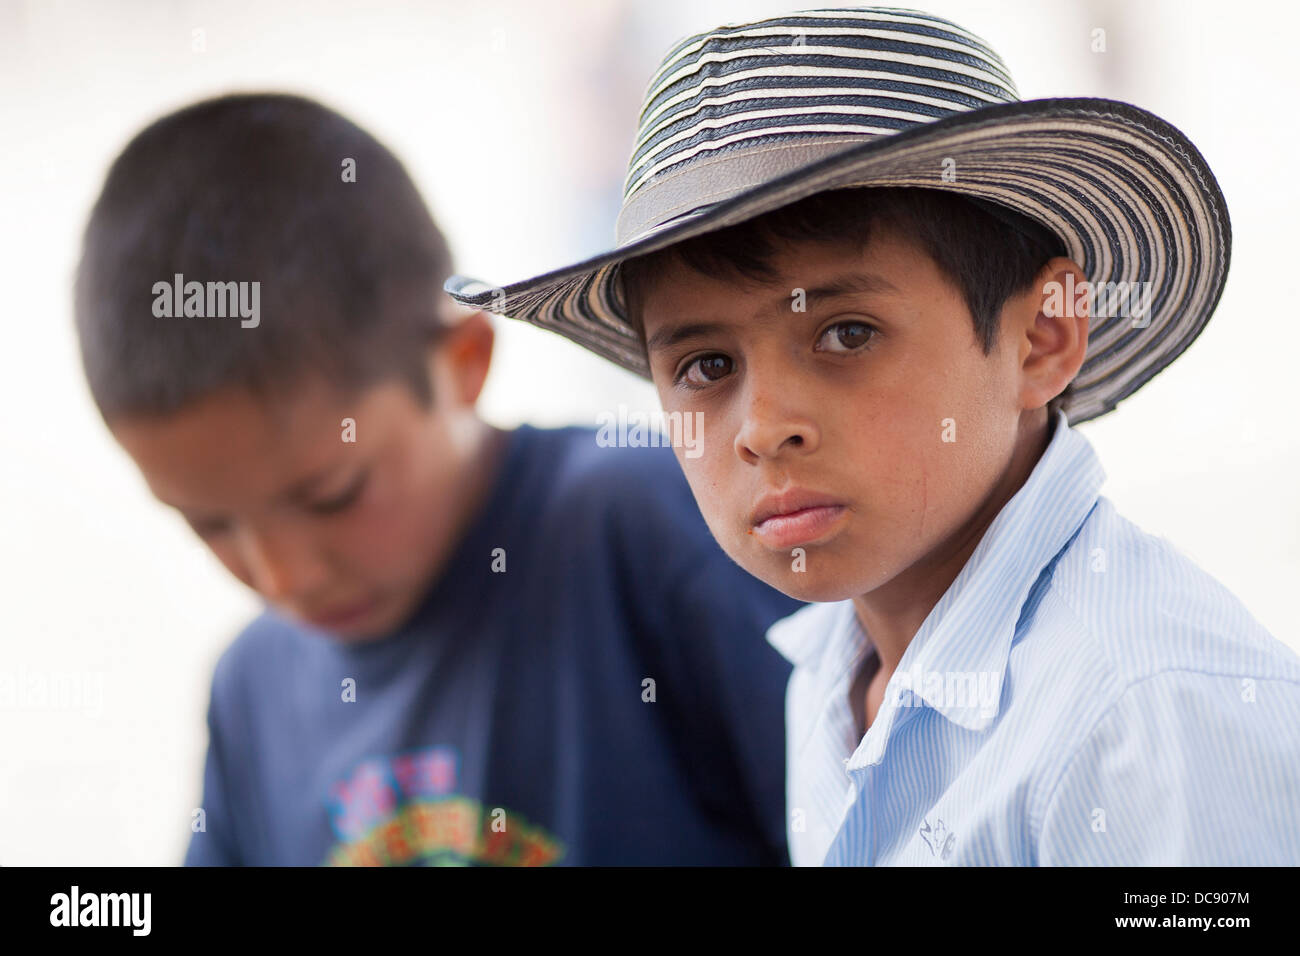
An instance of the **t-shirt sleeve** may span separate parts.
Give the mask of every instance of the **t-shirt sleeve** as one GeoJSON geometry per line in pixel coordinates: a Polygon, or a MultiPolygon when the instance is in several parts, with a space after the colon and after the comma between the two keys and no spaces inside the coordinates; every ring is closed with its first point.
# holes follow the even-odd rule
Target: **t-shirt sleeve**
{"type": "Polygon", "coordinates": [[[640,635],[656,671],[656,697],[668,720],[690,780],[719,827],[737,829],[763,845],[768,863],[788,864],[785,821],[785,752],[784,701],[791,666],[764,638],[769,625],[804,606],[748,574],[722,551],[702,519],[683,477],[678,471],[666,476],[632,508],[623,509],[622,552],[640,635]]]}
{"type": "Polygon", "coordinates": [[[184,859],[184,866],[234,866],[242,864],[235,827],[238,816],[229,799],[231,765],[228,736],[233,732],[225,715],[229,712],[228,702],[233,691],[230,656],[226,655],[218,665],[213,678],[207,717],[209,741],[205,758],[203,777],[202,815],[191,815],[191,837],[184,859]],[[202,828],[198,829],[197,819],[202,821],[202,828]]]}
{"type": "Polygon", "coordinates": [[[683,639],[684,665],[695,682],[697,701],[708,703],[715,716],[720,745],[729,752],[739,786],[754,823],[770,847],[775,861],[788,864],[786,821],[785,696],[790,674],[790,664],[764,639],[768,626],[803,606],[751,576],[721,553],[681,583],[680,600],[669,605],[674,617],[667,627],[683,639]]]}
{"type": "Polygon", "coordinates": [[[1296,865],[1300,856],[1300,686],[1284,680],[1263,680],[1174,670],[1143,680],[1128,688],[1088,734],[1067,765],[1045,806],[1037,862],[1043,865],[1296,865]]]}

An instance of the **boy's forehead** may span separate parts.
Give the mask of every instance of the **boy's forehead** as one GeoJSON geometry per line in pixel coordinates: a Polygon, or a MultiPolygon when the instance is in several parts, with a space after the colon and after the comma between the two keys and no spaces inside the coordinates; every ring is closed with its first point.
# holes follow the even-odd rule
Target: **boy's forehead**
{"type": "Polygon", "coordinates": [[[765,260],[766,277],[750,276],[732,267],[712,272],[701,271],[673,252],[664,257],[664,266],[641,279],[640,314],[647,336],[647,346],[653,348],[656,328],[692,319],[700,310],[715,311],[718,304],[730,305],[742,301],[762,312],[790,312],[792,300],[808,307],[820,300],[853,295],[905,296],[921,283],[935,278],[936,270],[920,247],[900,235],[882,230],[864,244],[850,240],[781,240],[773,245],[772,255],[765,260]],[[918,256],[932,266],[929,270],[918,268],[918,256]]]}
{"type": "Polygon", "coordinates": [[[378,397],[373,390],[351,401],[327,388],[305,387],[277,400],[267,400],[244,388],[234,387],[213,392],[169,415],[119,419],[109,424],[113,435],[137,464],[156,498],[175,507],[197,509],[247,503],[278,496],[314,477],[324,478],[349,460],[343,420],[349,415],[366,421],[367,427],[397,412],[382,402],[384,415],[366,414],[378,397]]]}

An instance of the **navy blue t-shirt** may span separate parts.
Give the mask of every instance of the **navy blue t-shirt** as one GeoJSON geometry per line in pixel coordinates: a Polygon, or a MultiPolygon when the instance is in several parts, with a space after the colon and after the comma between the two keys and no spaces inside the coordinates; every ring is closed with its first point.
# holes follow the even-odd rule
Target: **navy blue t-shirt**
{"type": "Polygon", "coordinates": [[[409,624],[377,641],[349,646],[268,611],[248,626],[219,659],[211,686],[202,829],[193,834],[185,860],[188,865],[447,864],[785,864],[784,697],[790,667],[763,637],[768,626],[802,606],[749,576],[720,550],[705,524],[670,448],[599,448],[594,428],[514,429],[484,506],[409,624]]]}

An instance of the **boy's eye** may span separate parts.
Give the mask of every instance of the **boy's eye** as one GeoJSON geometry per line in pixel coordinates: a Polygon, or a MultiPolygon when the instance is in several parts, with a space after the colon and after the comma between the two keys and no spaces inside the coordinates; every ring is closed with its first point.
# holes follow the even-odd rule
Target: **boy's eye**
{"type": "Polygon", "coordinates": [[[714,354],[701,357],[691,362],[683,371],[677,380],[684,380],[688,387],[705,387],[708,383],[717,381],[731,371],[732,363],[730,358],[721,354],[714,354]],[[693,376],[692,372],[699,370],[699,376],[693,376]]]}
{"type": "Polygon", "coordinates": [[[187,517],[186,521],[200,538],[206,540],[216,536],[228,529],[228,522],[219,519],[207,520],[191,519],[187,517]]]}
{"type": "Polygon", "coordinates": [[[330,499],[313,503],[309,507],[312,512],[319,514],[332,514],[342,511],[354,503],[358,498],[366,483],[368,476],[368,471],[362,473],[360,477],[355,481],[342,493],[330,499]]]}
{"type": "Polygon", "coordinates": [[[828,327],[823,333],[819,341],[819,347],[826,351],[842,354],[857,351],[866,347],[876,333],[874,328],[864,323],[856,321],[844,321],[828,327]]]}

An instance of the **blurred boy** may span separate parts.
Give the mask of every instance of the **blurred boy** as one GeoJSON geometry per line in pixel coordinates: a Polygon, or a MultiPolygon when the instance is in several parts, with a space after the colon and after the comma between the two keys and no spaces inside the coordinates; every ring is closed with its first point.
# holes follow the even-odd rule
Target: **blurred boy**
{"type": "Polygon", "coordinates": [[[785,861],[782,796],[782,699],[789,668],[760,639],[767,625],[799,605],[747,576],[715,545],[667,448],[601,448],[590,428],[497,430],[474,410],[489,367],[494,333],[483,313],[459,314],[440,289],[452,266],[448,249],[401,163],[370,135],[322,105],[289,95],[236,95],[200,103],[161,119],[135,137],[113,164],[89,222],[77,283],[77,323],[88,382],[105,421],[161,501],[177,509],[229,570],[269,605],[220,658],[212,683],[202,825],[191,837],[187,864],[777,864],[785,861]]]}
{"type": "Polygon", "coordinates": [[[709,526],[728,554],[757,577],[812,605],[773,626],[768,637],[795,665],[787,702],[791,855],[796,864],[1197,864],[1300,863],[1300,662],[1223,587],[1168,544],[1125,521],[1099,493],[1105,472],[1076,424],[1109,411],[1182,353],[1210,317],[1226,279],[1231,233],[1223,198],[1203,158],[1176,128],[1132,105],[1090,98],[1020,102],[1004,63],[981,39],[947,20],[915,10],[841,7],[722,27],[678,42],[650,83],[628,175],[616,251],[486,294],[459,276],[447,285],[466,305],[497,301],[500,312],[554,329],[654,381],[669,413],[708,415],[704,454],[679,458],[709,526]]]}

